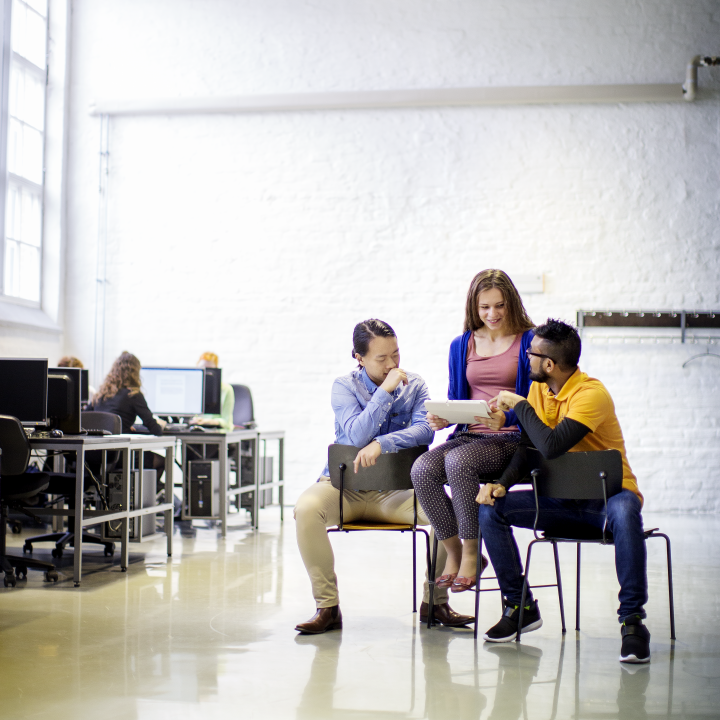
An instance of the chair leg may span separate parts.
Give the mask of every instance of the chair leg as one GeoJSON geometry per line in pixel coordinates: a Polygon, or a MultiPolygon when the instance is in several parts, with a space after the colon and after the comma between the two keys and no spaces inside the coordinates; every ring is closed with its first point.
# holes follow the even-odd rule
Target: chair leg
{"type": "Polygon", "coordinates": [[[413,581],[412,585],[413,589],[413,613],[417,613],[417,597],[416,599],[417,591],[417,579],[416,554],[417,556],[416,547],[416,532],[414,528],[412,533],[413,557],[413,581]]]}
{"type": "Polygon", "coordinates": [[[577,549],[576,572],[576,625],[575,630],[580,631],[580,591],[581,569],[581,543],[576,544],[577,549]]]}
{"type": "Polygon", "coordinates": [[[428,605],[427,625],[428,629],[432,627],[434,623],[434,599],[435,579],[437,558],[438,542],[436,535],[433,535],[433,544],[432,557],[430,565],[430,571],[428,575],[429,592],[428,605]]]}
{"type": "Polygon", "coordinates": [[[668,536],[663,533],[654,533],[648,537],[663,537],[666,543],[668,581],[669,604],[671,639],[676,640],[675,629],[674,604],[674,596],[672,576],[671,544],[668,536]]]}
{"type": "Polygon", "coordinates": [[[522,594],[521,598],[520,611],[518,619],[518,628],[516,638],[516,642],[520,642],[522,631],[522,625],[524,617],[524,610],[529,584],[529,573],[532,549],[536,541],[532,541],[529,545],[526,560],[522,594]]]}
{"type": "Polygon", "coordinates": [[[556,575],[556,581],[558,589],[561,619],[562,633],[566,633],[565,617],[564,612],[564,604],[560,569],[558,551],[556,542],[552,542],[554,556],[556,575]]]}
{"type": "Polygon", "coordinates": [[[480,587],[482,563],[482,534],[480,530],[478,530],[477,562],[476,569],[476,579],[477,577],[475,592],[475,611],[474,634],[474,640],[477,640],[478,634],[479,601],[480,597],[480,587]]]}

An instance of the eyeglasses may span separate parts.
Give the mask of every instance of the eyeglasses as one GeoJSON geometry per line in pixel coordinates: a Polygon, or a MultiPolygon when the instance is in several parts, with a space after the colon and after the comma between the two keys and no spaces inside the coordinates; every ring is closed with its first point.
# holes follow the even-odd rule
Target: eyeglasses
{"type": "Polygon", "coordinates": [[[531,350],[526,350],[526,355],[530,356],[534,356],[548,359],[553,360],[551,361],[556,362],[553,358],[547,355],[533,352],[529,351],[531,350]]]}

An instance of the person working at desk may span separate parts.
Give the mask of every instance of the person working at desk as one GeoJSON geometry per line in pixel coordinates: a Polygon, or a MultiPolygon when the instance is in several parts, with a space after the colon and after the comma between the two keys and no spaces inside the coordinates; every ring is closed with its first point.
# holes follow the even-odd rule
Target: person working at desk
{"type": "MultiPolygon", "coordinates": [[[[113,413],[120,416],[122,421],[122,430],[124,434],[135,432],[133,425],[136,417],[140,417],[144,425],[151,434],[159,436],[163,434],[163,429],[166,425],[165,421],[154,417],[141,391],[141,382],[140,378],[141,364],[138,358],[125,350],[114,362],[109,372],[92,401],[87,407],[87,411],[93,411],[113,413]]],[[[144,452],[144,469],[156,469],[158,484],[165,469],[165,458],[152,452],[144,452]]]]}
{"type": "MultiPolygon", "coordinates": [[[[427,387],[420,376],[401,369],[397,338],[393,329],[386,323],[375,318],[360,323],[354,328],[352,357],[358,362],[358,369],[336,379],[332,387],[331,402],[335,417],[336,443],[361,447],[355,460],[355,469],[374,465],[380,454],[432,443],[433,433],[426,419],[424,404],[428,397],[427,387]]],[[[309,621],[297,625],[295,629],[304,634],[316,634],[343,627],[332,547],[326,529],[339,523],[339,490],[331,485],[327,463],[320,478],[299,496],[295,509],[297,540],[302,558],[310,578],[317,611],[309,621]]],[[[392,523],[413,523],[414,494],[412,490],[383,492],[373,491],[345,491],[343,505],[344,521],[367,520],[392,523]]],[[[434,617],[444,625],[461,626],[473,621],[474,617],[459,615],[448,606],[446,587],[434,593],[434,617]]],[[[429,590],[426,581],[420,620],[427,619],[429,590]]],[[[427,525],[429,521],[422,509],[418,507],[418,524],[427,525]]],[[[440,544],[437,567],[442,568],[445,562],[444,549],[440,544]]],[[[378,557],[378,566],[385,563],[378,557]]]]}
{"type": "MultiPolygon", "coordinates": [[[[223,430],[230,431],[234,429],[233,413],[235,402],[235,397],[233,387],[229,384],[225,382],[221,382],[221,414],[205,414],[194,417],[189,424],[213,427],[217,427],[223,430]]],[[[195,366],[201,368],[218,368],[219,364],[219,360],[218,355],[212,352],[203,352],[195,366]]]]}
{"type": "MultiPolygon", "coordinates": [[[[73,356],[64,356],[57,362],[57,367],[60,368],[66,367],[71,368],[85,369],[81,360],[73,356]]],[[[88,386],[88,398],[92,399],[96,391],[93,386],[88,386]]]]}

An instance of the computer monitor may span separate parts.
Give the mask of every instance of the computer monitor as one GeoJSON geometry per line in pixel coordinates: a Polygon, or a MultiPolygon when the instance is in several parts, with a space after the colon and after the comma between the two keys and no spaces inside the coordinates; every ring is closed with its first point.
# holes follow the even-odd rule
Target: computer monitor
{"type": "Polygon", "coordinates": [[[48,368],[48,391],[47,412],[49,426],[54,429],[58,429],[67,435],[77,435],[81,433],[81,402],[82,370],[78,368],[48,368]]]}
{"type": "Polygon", "coordinates": [[[142,390],[150,410],[157,415],[173,417],[190,417],[203,413],[204,389],[204,369],[198,368],[142,367],[140,373],[142,390]]]}
{"type": "Polygon", "coordinates": [[[209,414],[221,414],[221,378],[222,370],[219,368],[204,368],[205,378],[204,407],[204,413],[209,414]]]}
{"type": "Polygon", "coordinates": [[[26,427],[47,427],[47,422],[48,360],[36,358],[31,359],[9,358],[1,358],[0,363],[0,414],[14,416],[26,427]]]}
{"type": "Polygon", "coordinates": [[[85,404],[89,403],[89,369],[81,369],[81,402],[85,404]]]}

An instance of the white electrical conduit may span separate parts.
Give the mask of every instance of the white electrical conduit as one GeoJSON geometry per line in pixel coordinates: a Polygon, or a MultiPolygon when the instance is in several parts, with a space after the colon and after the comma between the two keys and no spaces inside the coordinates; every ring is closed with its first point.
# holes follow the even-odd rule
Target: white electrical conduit
{"type": "Polygon", "coordinates": [[[441,107],[570,104],[612,104],[616,103],[693,101],[696,96],[698,66],[720,65],[720,59],[696,56],[688,66],[685,86],[669,84],[584,85],[429,89],[248,95],[225,97],[187,98],[143,100],[98,101],[90,105],[90,114],[96,116],[285,112],[291,111],[441,107]]]}

